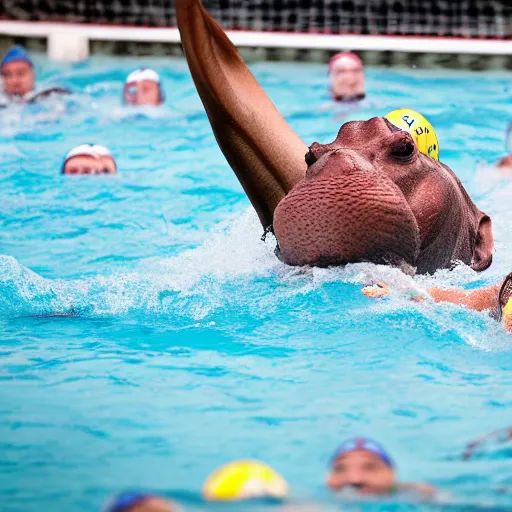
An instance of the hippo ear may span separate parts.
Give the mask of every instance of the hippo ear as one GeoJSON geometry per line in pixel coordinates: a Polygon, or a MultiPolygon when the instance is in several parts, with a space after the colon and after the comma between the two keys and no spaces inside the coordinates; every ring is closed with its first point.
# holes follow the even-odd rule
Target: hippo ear
{"type": "Polygon", "coordinates": [[[476,271],[482,271],[486,269],[491,265],[494,251],[494,241],[492,233],[492,223],[490,217],[482,213],[481,216],[478,229],[476,236],[475,247],[473,254],[471,265],[471,268],[476,271]]]}

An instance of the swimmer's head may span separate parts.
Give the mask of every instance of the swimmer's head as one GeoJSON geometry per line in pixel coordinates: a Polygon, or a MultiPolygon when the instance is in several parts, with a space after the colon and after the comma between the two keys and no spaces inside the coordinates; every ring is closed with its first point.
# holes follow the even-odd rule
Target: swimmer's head
{"type": "Polygon", "coordinates": [[[269,497],[280,499],[285,497],[288,492],[288,487],[286,481],[275,471],[269,466],[260,462],[254,461],[235,461],[218,469],[209,476],[204,485],[202,493],[205,499],[212,501],[229,501],[269,497]]]}
{"type": "Polygon", "coordinates": [[[129,74],[125,82],[123,97],[124,103],[130,105],[149,105],[156,106],[161,104],[166,100],[162,89],[161,80],[158,74],[153,69],[138,69],[129,74]]]}
{"type": "Polygon", "coordinates": [[[362,494],[380,495],[391,493],[395,485],[395,475],[393,461],[385,450],[379,443],[367,438],[348,439],[341,444],[331,458],[327,485],[331,490],[336,492],[352,488],[362,494]]]}
{"type": "Polygon", "coordinates": [[[512,332],[512,298],[510,298],[507,303],[504,307],[503,309],[503,313],[502,322],[504,327],[507,331],[512,332]]]}
{"type": "Polygon", "coordinates": [[[365,97],[364,78],[364,66],[362,60],[355,53],[347,52],[340,52],[333,56],[329,62],[328,67],[328,71],[330,78],[330,88],[333,99],[337,101],[351,101],[363,99],[365,97]]]}
{"type": "Polygon", "coordinates": [[[114,497],[107,505],[104,509],[104,512],[177,512],[175,505],[166,499],[155,495],[138,492],[124,492],[114,497]]]}
{"type": "Polygon", "coordinates": [[[512,273],[509,273],[504,280],[499,291],[497,307],[491,312],[492,316],[497,320],[502,322],[502,324],[507,331],[512,332],[512,273]]]}
{"type": "Polygon", "coordinates": [[[34,67],[29,55],[23,47],[19,46],[14,46],[4,56],[0,63],[0,75],[3,81],[3,91],[8,96],[22,96],[34,90],[35,86],[35,76],[34,67]]]}
{"type": "Polygon", "coordinates": [[[413,110],[402,108],[388,113],[385,118],[397,127],[410,133],[415,141],[419,151],[431,157],[436,160],[439,160],[439,143],[434,128],[424,116],[413,110]]]}
{"type": "Polygon", "coordinates": [[[115,174],[117,170],[115,161],[111,153],[106,147],[99,145],[83,144],[69,151],[65,157],[62,167],[62,174],[70,175],[111,174],[115,174]]]}

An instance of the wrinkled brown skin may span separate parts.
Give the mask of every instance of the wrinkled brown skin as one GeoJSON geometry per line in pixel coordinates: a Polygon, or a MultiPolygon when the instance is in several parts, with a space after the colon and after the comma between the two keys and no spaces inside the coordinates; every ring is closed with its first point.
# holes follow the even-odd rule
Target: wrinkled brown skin
{"type": "Polygon", "coordinates": [[[264,227],[272,225],[279,245],[281,259],[287,264],[324,266],[366,261],[399,266],[406,272],[432,273],[441,268],[448,268],[457,260],[481,272],[491,264],[494,245],[490,218],[478,210],[450,168],[418,152],[410,135],[396,129],[382,118],[345,123],[333,143],[325,145],[314,143],[309,149],[285,121],[248,69],[234,46],[198,0],[176,0],[177,18],[186,59],[219,145],[246,192],[264,227]]]}

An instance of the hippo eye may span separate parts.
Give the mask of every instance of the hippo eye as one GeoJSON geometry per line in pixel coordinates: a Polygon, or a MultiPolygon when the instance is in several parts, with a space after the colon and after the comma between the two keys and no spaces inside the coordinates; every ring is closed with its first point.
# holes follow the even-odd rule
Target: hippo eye
{"type": "Polygon", "coordinates": [[[391,146],[391,155],[395,157],[400,159],[404,159],[409,157],[413,154],[415,149],[415,145],[411,138],[402,138],[394,142],[391,146]]]}
{"type": "Polygon", "coordinates": [[[305,161],[308,166],[310,166],[314,164],[317,160],[316,156],[313,153],[310,148],[309,149],[305,156],[305,161]]]}

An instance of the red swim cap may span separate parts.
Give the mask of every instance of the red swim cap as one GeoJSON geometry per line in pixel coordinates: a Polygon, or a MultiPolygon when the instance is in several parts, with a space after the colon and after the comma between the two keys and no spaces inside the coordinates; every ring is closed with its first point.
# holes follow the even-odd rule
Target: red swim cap
{"type": "Polygon", "coordinates": [[[333,67],[335,63],[341,60],[345,60],[347,63],[357,64],[362,67],[363,63],[360,57],[356,54],[352,52],[339,52],[332,57],[329,62],[328,67],[328,73],[331,73],[333,67]]]}

